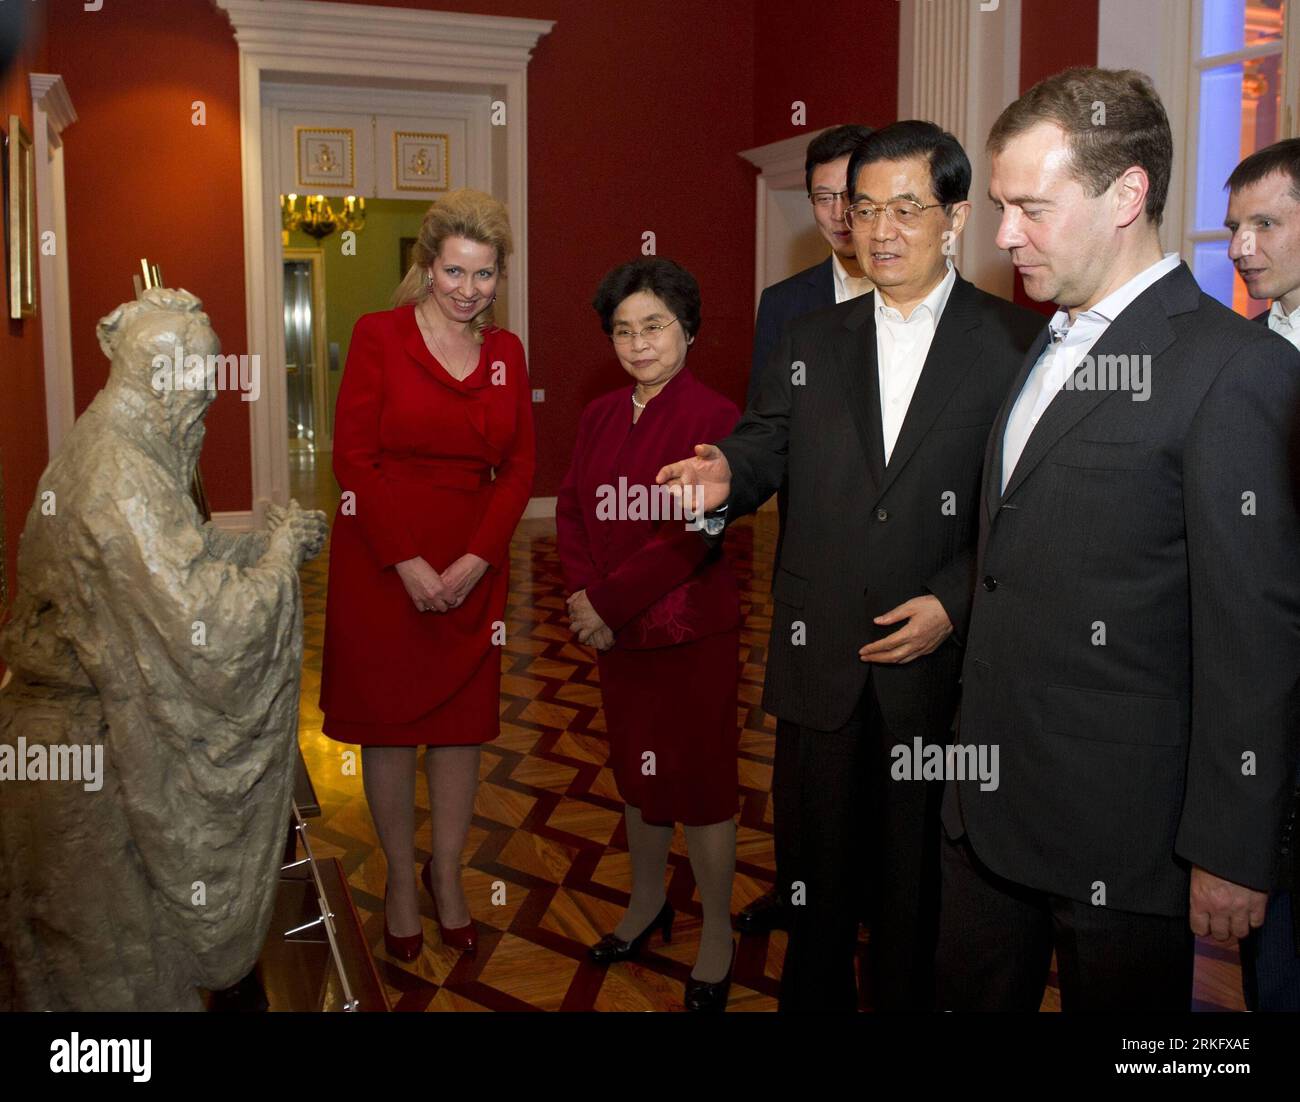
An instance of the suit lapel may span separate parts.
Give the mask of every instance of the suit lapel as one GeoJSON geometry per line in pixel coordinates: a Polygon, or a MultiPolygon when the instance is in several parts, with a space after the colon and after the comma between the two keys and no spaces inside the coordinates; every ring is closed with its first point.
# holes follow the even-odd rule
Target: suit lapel
{"type": "Polygon", "coordinates": [[[815,300],[818,305],[835,305],[835,291],[833,265],[833,257],[828,257],[823,263],[814,267],[810,272],[809,283],[815,292],[815,300]]]}
{"type": "Polygon", "coordinates": [[[842,345],[844,352],[838,365],[838,373],[846,393],[846,400],[867,462],[871,485],[871,499],[875,500],[884,476],[884,460],[878,379],[876,336],[874,323],[875,293],[871,292],[856,300],[855,308],[844,320],[844,327],[849,331],[842,345]]]}
{"type": "MultiPolygon", "coordinates": [[[[1165,308],[1158,292],[1153,293],[1158,282],[1137,298],[1110,324],[1088,352],[1093,361],[1108,355],[1150,355],[1153,360],[1175,339],[1165,308]]],[[[1103,389],[1067,390],[1062,388],[1051,401],[1027,441],[1002,498],[1009,499],[1049,452],[1065,434],[1115,392],[1103,389]]],[[[1075,378],[1088,361],[1081,361],[1075,373],[1075,378]]]]}
{"type": "Polygon", "coordinates": [[[1003,439],[1010,413],[1029,375],[1050,338],[1050,330],[1045,320],[1043,329],[1027,353],[1015,380],[1011,386],[994,423],[986,449],[984,469],[984,498],[987,515],[990,521],[996,512],[1002,495],[1001,490],[1003,452],[1003,439]]]}
{"type": "MultiPolygon", "coordinates": [[[[879,488],[882,497],[920,445],[954,390],[982,349],[981,320],[973,286],[958,275],[941,316],[879,488]]],[[[874,355],[871,379],[875,382],[877,394],[876,420],[883,459],[883,431],[880,427],[880,406],[877,363],[874,355]]],[[[873,332],[873,353],[876,345],[873,332]]]]}

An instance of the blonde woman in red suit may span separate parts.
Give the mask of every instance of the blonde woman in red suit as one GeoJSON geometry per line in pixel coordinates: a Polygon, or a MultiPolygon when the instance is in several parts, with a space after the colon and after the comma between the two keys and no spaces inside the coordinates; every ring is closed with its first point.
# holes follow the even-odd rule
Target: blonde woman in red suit
{"type": "Polygon", "coordinates": [[[499,734],[498,708],[510,539],[529,499],[535,467],[529,383],[520,339],[493,324],[492,307],[512,242],[503,204],[483,193],[458,189],[429,208],[414,247],[412,267],[394,294],[395,309],[360,317],[353,332],[337,406],[333,466],[342,496],[332,533],[321,695],[327,736],[361,746],[364,790],[387,861],[385,944],[390,954],[409,961],[420,955],[422,936],[414,871],[414,790],[417,747],[424,745],[432,822],[432,857],[421,869],[445,943],[472,952],[478,941],[459,875],[477,784],[480,745],[499,734]]]}

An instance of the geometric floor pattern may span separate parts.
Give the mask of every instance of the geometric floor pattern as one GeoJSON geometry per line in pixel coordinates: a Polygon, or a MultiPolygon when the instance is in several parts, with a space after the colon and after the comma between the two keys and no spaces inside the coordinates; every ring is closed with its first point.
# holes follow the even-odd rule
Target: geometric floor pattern
{"type": "MultiPolygon", "coordinates": [[[[420,891],[425,940],[423,955],[408,965],[388,956],[383,947],[382,909],[385,869],[357,770],[350,766],[346,746],[323,736],[318,702],[328,551],[302,568],[305,622],[300,744],[323,813],[307,826],[316,855],[340,859],[390,1004],[395,1011],[678,1011],[699,942],[701,911],[679,826],[670,852],[667,893],[678,916],[670,945],[654,937],[640,960],[599,968],[587,961],[586,948],[617,923],[627,902],[631,876],[622,811],[611,772],[594,652],[574,642],[565,623],[563,589],[554,547],[554,521],[522,521],[511,544],[511,578],[502,684],[500,737],[483,746],[476,807],[464,855],[464,888],[479,929],[479,952],[472,958],[442,944],[426,892],[420,891]]],[[[774,722],[760,707],[770,607],[771,564],[776,531],[775,514],[765,511],[730,532],[742,598],[738,830],[733,912],[770,887],[773,863],[770,787],[774,722]]],[[[779,932],[739,940],[728,1010],[774,1011],[786,936],[779,932]]],[[[1198,1009],[1241,1009],[1240,976],[1235,945],[1224,949],[1202,939],[1198,943],[1195,1003],[1198,1009]]],[[[295,497],[332,513],[335,490],[328,471],[295,470],[295,497]]],[[[416,779],[416,862],[429,857],[430,821],[423,769],[416,779]]],[[[1043,1010],[1060,1009],[1055,985],[1044,994],[1043,1010]]]]}

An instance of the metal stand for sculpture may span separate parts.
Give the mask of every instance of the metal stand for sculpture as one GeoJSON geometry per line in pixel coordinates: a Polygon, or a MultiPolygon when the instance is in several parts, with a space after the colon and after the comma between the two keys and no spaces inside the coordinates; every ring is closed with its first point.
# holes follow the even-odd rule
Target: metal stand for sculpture
{"type": "Polygon", "coordinates": [[[306,865],[309,870],[316,896],[319,917],[285,931],[283,936],[287,940],[313,941],[319,943],[320,938],[307,938],[305,933],[318,927],[324,931],[329,947],[333,966],[339,978],[343,998],[342,1007],[344,1011],[353,1012],[359,1008],[360,1000],[353,995],[339,948],[334,920],[336,916],[327,900],[324,886],[308,837],[307,824],[300,812],[296,802],[292,806],[294,827],[303,845],[305,857],[281,866],[282,879],[300,879],[283,875],[291,870],[306,865]]]}

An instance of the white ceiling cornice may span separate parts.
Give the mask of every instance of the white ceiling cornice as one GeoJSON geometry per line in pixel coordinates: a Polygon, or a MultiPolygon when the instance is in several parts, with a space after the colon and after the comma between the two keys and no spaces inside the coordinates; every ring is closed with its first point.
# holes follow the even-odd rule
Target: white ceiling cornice
{"type": "Polygon", "coordinates": [[[796,169],[802,174],[804,167],[807,148],[810,142],[827,128],[820,128],[761,146],[742,151],[739,155],[758,168],[765,175],[786,172],[796,169]]]}
{"type": "Polygon", "coordinates": [[[77,120],[77,114],[73,107],[67,87],[60,74],[30,73],[30,88],[33,101],[46,115],[48,122],[54,127],[55,133],[60,133],[69,125],[77,120]]]}
{"type": "Polygon", "coordinates": [[[461,64],[476,61],[525,68],[538,41],[554,27],[552,21],[307,0],[212,0],[230,18],[241,53],[291,54],[317,58],[343,56],[353,60],[370,59],[380,65],[397,60],[415,60],[434,65],[447,60],[461,64]]]}

